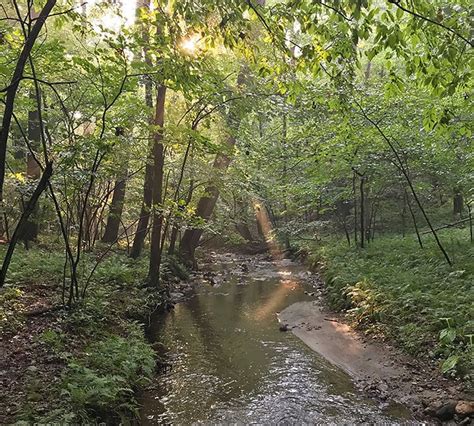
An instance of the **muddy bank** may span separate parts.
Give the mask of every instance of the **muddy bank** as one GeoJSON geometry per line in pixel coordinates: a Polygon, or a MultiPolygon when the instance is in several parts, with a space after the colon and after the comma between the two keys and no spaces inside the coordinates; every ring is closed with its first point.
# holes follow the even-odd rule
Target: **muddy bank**
{"type": "Polygon", "coordinates": [[[353,330],[344,320],[343,315],[336,314],[323,307],[321,299],[310,302],[298,302],[284,309],[279,315],[280,322],[284,325],[311,348],[330,362],[344,370],[354,378],[358,386],[372,396],[383,401],[391,400],[409,407],[419,419],[427,418],[464,424],[471,424],[472,420],[472,395],[467,394],[462,383],[449,380],[442,376],[434,366],[405,355],[389,344],[373,339],[353,330]]]}

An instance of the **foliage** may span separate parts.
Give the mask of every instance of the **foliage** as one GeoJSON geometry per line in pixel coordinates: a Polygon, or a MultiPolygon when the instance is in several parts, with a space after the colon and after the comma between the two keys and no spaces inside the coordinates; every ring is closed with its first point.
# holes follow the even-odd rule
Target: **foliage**
{"type": "Polygon", "coordinates": [[[143,341],[143,333],[139,326],[129,325],[129,335],[125,338],[112,335],[87,347],[82,357],[78,359],[72,359],[63,378],[63,395],[67,397],[73,408],[74,412],[85,413],[93,418],[104,418],[111,415],[124,419],[131,415],[138,417],[138,404],[134,397],[134,389],[145,384],[153,375],[155,364],[154,353],[150,346],[143,341]]]}
{"type": "Polygon", "coordinates": [[[24,320],[23,313],[25,307],[21,299],[23,292],[18,288],[12,287],[6,289],[0,293],[0,333],[3,335],[14,332],[21,328],[24,320]]]}
{"type": "Polygon", "coordinates": [[[59,354],[64,350],[66,343],[66,337],[63,333],[50,329],[46,329],[48,330],[43,331],[38,338],[39,342],[47,346],[52,353],[59,354]]]}
{"type": "MultiPolygon", "coordinates": [[[[143,321],[161,300],[160,296],[145,286],[146,266],[142,259],[133,262],[120,252],[107,256],[97,269],[87,298],[70,311],[55,310],[42,319],[38,329],[24,326],[23,313],[32,300],[48,306],[58,302],[55,269],[62,259],[61,253],[49,255],[50,263],[36,261],[44,255],[44,251],[35,249],[27,251],[20,250],[17,254],[17,260],[12,266],[12,275],[18,278],[18,287],[7,287],[0,292],[2,313],[1,332],[4,337],[19,333],[32,333],[28,338],[28,352],[34,353],[37,358],[34,364],[27,367],[27,373],[23,376],[25,397],[16,420],[45,423],[66,422],[70,423],[115,420],[121,418],[124,422],[137,415],[138,405],[134,393],[147,384],[155,370],[155,355],[145,338],[143,327],[137,320],[143,321]],[[32,266],[38,268],[36,281],[32,279],[34,271],[21,267],[33,259],[32,266]],[[40,326],[45,322],[46,328],[40,326]]],[[[88,256],[86,264],[92,264],[92,256],[88,256]]],[[[37,317],[33,317],[28,324],[34,324],[37,317]]]]}
{"type": "Polygon", "coordinates": [[[312,260],[320,264],[328,286],[329,300],[335,308],[345,310],[351,319],[370,332],[382,332],[391,336],[410,352],[435,357],[441,360],[443,373],[455,370],[461,375],[468,374],[472,367],[472,357],[474,348],[472,344],[473,323],[471,314],[474,273],[472,261],[474,247],[466,239],[466,232],[461,230],[444,231],[443,236],[450,238],[449,248],[455,255],[457,260],[454,269],[443,263],[433,244],[420,251],[412,238],[384,237],[371,243],[366,251],[350,248],[333,240],[324,241],[321,246],[309,246],[312,260]]]}
{"type": "MultiPolygon", "coordinates": [[[[0,332],[20,331],[26,307],[37,302],[64,309],[56,316],[61,326],[43,329],[37,339],[41,347],[49,346],[61,362],[70,362],[64,389],[76,412],[60,408],[51,416],[87,422],[93,409],[100,418],[109,405],[118,414],[134,410],[132,374],[149,376],[149,355],[131,318],[142,319],[160,302],[169,282],[189,277],[184,265],[204,240],[235,245],[250,240],[280,242],[291,252],[294,240],[325,242],[321,248],[309,247],[314,259],[324,261],[332,306],[346,310],[357,324],[393,335],[411,352],[434,350],[446,374],[466,368],[472,343],[472,320],[467,315],[472,286],[472,245],[461,231],[426,233],[431,228],[461,220],[467,226],[474,195],[473,90],[473,45],[469,29],[474,5],[468,0],[403,1],[219,0],[144,2],[124,17],[129,2],[99,0],[80,5],[68,0],[58,0],[34,44],[18,80],[12,80],[23,50],[30,45],[33,26],[44,21],[33,17],[45,2],[17,0],[0,8],[0,97],[3,121],[12,121],[1,133],[0,239],[16,250],[9,265],[3,248],[5,288],[1,293],[0,332]],[[27,207],[47,163],[54,171],[31,215],[27,207]],[[454,265],[451,269],[438,255],[446,248],[445,260],[454,265]],[[126,341],[138,344],[126,355],[126,341]],[[106,238],[108,224],[115,222],[111,235],[106,238]],[[139,239],[149,233],[150,246],[139,239]],[[420,248],[410,237],[416,232],[420,248]]],[[[26,417],[35,420],[34,408],[26,417]]]]}

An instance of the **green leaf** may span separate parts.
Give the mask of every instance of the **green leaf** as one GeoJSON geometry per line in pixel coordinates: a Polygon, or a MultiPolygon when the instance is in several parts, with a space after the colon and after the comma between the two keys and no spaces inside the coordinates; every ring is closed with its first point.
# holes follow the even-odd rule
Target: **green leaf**
{"type": "Polygon", "coordinates": [[[452,355],[444,361],[441,367],[441,369],[443,373],[444,374],[454,369],[458,363],[459,359],[459,356],[457,355],[452,355]]]}

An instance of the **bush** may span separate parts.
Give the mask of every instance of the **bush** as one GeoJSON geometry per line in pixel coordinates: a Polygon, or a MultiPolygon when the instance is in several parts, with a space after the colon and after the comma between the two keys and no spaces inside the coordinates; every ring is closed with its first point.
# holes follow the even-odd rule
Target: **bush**
{"type": "Polygon", "coordinates": [[[123,419],[132,416],[138,416],[138,405],[134,397],[134,391],[138,386],[142,386],[152,377],[155,366],[154,353],[150,346],[143,340],[143,332],[135,325],[131,325],[129,337],[125,338],[114,335],[110,335],[102,341],[93,343],[86,349],[82,358],[75,359],[69,364],[63,380],[63,394],[68,397],[75,412],[82,416],[92,416],[106,421],[110,416],[123,419]]]}

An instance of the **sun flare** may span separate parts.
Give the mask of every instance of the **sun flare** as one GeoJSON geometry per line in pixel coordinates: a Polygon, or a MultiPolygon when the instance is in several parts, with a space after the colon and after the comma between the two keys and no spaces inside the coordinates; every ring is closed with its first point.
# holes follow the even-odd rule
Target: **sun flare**
{"type": "Polygon", "coordinates": [[[191,34],[182,40],[180,44],[180,48],[186,53],[192,55],[196,53],[199,47],[199,43],[201,39],[200,35],[198,34],[191,34]]]}

